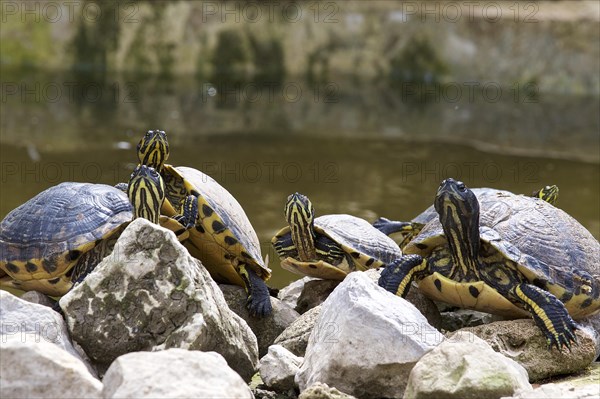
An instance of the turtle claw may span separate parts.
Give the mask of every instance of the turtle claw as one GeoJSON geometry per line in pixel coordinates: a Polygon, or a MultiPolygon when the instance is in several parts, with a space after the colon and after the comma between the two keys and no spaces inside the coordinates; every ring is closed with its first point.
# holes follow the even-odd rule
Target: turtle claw
{"type": "Polygon", "coordinates": [[[567,315],[568,319],[559,326],[555,327],[556,331],[554,334],[548,331],[543,331],[547,338],[548,350],[552,350],[554,346],[558,351],[562,351],[563,347],[566,347],[572,353],[572,344],[578,344],[577,337],[575,333],[577,328],[577,324],[567,315]]]}
{"type": "Polygon", "coordinates": [[[272,306],[270,301],[270,297],[258,299],[256,299],[249,295],[247,302],[247,308],[250,314],[255,317],[266,317],[272,313],[272,306]]]}

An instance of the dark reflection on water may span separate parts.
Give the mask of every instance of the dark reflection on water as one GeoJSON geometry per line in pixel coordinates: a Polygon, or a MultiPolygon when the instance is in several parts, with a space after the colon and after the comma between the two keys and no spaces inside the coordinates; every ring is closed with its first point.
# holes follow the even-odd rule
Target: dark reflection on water
{"type": "Polygon", "coordinates": [[[298,191],[310,196],[318,214],[349,213],[371,220],[381,215],[407,221],[431,204],[439,182],[446,177],[461,178],[471,187],[491,186],[527,194],[547,184],[558,184],[561,190],[558,206],[570,213],[595,235],[600,238],[600,158],[598,98],[565,98],[543,95],[529,99],[505,87],[501,101],[485,101],[484,95],[475,93],[472,102],[466,90],[460,102],[446,100],[443,91],[432,90],[426,102],[411,87],[390,88],[340,80],[311,85],[291,79],[278,85],[259,86],[248,83],[230,88],[186,78],[171,81],[121,76],[101,82],[73,80],[72,76],[35,73],[15,75],[3,73],[1,121],[1,176],[0,217],[44,189],[64,181],[90,181],[111,184],[127,180],[136,160],[134,146],[145,129],[165,128],[171,141],[171,164],[195,167],[214,177],[242,203],[258,233],[265,253],[270,255],[274,286],[282,286],[296,277],[280,269],[268,241],[284,223],[283,206],[288,194],[298,191]]]}

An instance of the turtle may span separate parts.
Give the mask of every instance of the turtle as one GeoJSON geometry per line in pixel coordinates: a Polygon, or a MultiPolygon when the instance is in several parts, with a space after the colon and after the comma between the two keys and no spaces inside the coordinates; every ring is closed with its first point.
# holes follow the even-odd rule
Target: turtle
{"type": "Polygon", "coordinates": [[[348,273],[381,267],[401,257],[402,253],[396,243],[365,220],[351,215],[343,214],[326,215],[315,218],[315,210],[309,198],[296,192],[288,197],[284,210],[288,225],[277,232],[271,242],[281,261],[281,267],[295,273],[324,279],[343,280],[348,273]]]}
{"type": "Polygon", "coordinates": [[[546,338],[549,349],[569,347],[577,340],[574,332],[577,327],[575,321],[600,312],[600,244],[586,229],[567,213],[540,199],[498,190],[495,194],[478,197],[460,181],[445,179],[440,185],[433,203],[440,218],[430,221],[404,249],[404,256],[390,264],[380,273],[379,286],[405,298],[413,282],[430,298],[457,306],[515,318],[531,316],[546,338]]]}
{"type": "MultiPolygon", "coordinates": [[[[372,225],[387,235],[397,233],[401,233],[402,236],[399,242],[400,247],[403,248],[415,237],[416,237],[425,225],[438,217],[438,215],[433,205],[428,208],[417,216],[410,222],[393,221],[384,217],[378,218],[372,225]]],[[[558,186],[554,185],[548,185],[532,193],[532,197],[543,199],[554,206],[558,198],[559,190],[558,186]]],[[[488,188],[474,188],[470,190],[479,198],[489,195],[495,195],[498,193],[511,193],[507,191],[488,188]]]]}
{"type": "Polygon", "coordinates": [[[144,166],[136,169],[132,175],[129,196],[120,189],[104,184],[64,182],[45,190],[12,211],[0,223],[0,285],[26,291],[35,290],[48,295],[58,297],[68,292],[74,284],[81,281],[107,255],[111,252],[118,237],[131,220],[138,217],[143,217],[173,230],[179,234],[182,240],[187,238],[187,231],[174,219],[160,216],[160,203],[164,197],[164,191],[150,192],[148,188],[161,187],[160,176],[157,172],[144,166]],[[149,186],[148,181],[156,183],[149,186]]]}
{"type": "Polygon", "coordinates": [[[183,242],[191,255],[201,260],[215,281],[221,283],[234,284],[245,288],[248,294],[247,306],[250,313],[258,317],[268,316],[272,311],[269,290],[265,281],[270,278],[271,272],[261,254],[260,241],[248,217],[239,203],[230,193],[215,180],[202,172],[190,167],[177,167],[165,163],[169,156],[169,146],[166,133],[160,130],[149,130],[140,141],[137,147],[138,157],[141,164],[155,168],[164,180],[166,199],[161,208],[161,213],[175,219],[189,231],[189,238],[183,242]]]}

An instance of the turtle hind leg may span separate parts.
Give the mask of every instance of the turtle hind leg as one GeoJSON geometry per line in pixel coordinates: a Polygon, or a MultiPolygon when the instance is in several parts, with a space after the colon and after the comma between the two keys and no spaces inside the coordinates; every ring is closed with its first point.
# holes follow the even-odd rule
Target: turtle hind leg
{"type": "Polygon", "coordinates": [[[240,265],[240,274],[246,286],[246,290],[248,293],[247,307],[251,315],[257,317],[266,317],[272,313],[272,308],[269,290],[266,284],[256,273],[251,267],[240,265]]]}
{"type": "Polygon", "coordinates": [[[560,351],[564,345],[570,350],[572,343],[577,343],[577,339],[575,333],[577,326],[570,316],[563,303],[550,293],[530,284],[522,283],[514,287],[510,292],[511,299],[515,300],[522,305],[531,313],[536,324],[539,327],[546,338],[549,350],[554,346],[560,351]]]}
{"type": "Polygon", "coordinates": [[[378,282],[379,286],[394,294],[405,298],[410,288],[410,285],[416,273],[423,271],[427,268],[427,262],[419,255],[405,255],[394,261],[385,267],[382,272],[378,282]]]}
{"type": "Polygon", "coordinates": [[[371,224],[378,230],[387,235],[400,232],[410,233],[413,232],[413,225],[411,222],[407,222],[393,221],[383,217],[381,217],[371,224]]]}

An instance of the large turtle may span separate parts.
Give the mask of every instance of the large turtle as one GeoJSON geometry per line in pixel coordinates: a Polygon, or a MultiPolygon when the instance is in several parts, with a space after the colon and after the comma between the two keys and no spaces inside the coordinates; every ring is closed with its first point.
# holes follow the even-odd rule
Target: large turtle
{"type": "Polygon", "coordinates": [[[53,296],[63,296],[76,282],[80,281],[107,255],[111,252],[117,239],[132,218],[143,217],[176,231],[182,240],[187,238],[187,232],[176,220],[160,216],[160,207],[164,197],[164,185],[156,171],[144,166],[136,169],[131,177],[129,196],[119,189],[103,184],[65,182],[47,189],[9,213],[0,224],[0,286],[15,288],[27,291],[34,290],[53,296]]]}
{"type": "MultiPolygon", "coordinates": [[[[400,247],[404,248],[413,238],[417,236],[424,226],[428,223],[438,218],[434,205],[432,205],[409,222],[393,221],[383,217],[378,218],[373,224],[373,226],[387,235],[397,233],[401,233],[401,237],[399,243],[400,247]]],[[[553,205],[556,203],[559,193],[559,188],[555,185],[549,185],[533,192],[532,197],[544,200],[553,205]]],[[[510,192],[491,188],[474,188],[470,190],[475,194],[478,199],[488,196],[494,196],[500,193],[512,194],[510,192]]]]}
{"type": "Polygon", "coordinates": [[[402,253],[395,242],[366,221],[357,217],[343,214],[327,215],[316,218],[313,205],[307,197],[298,193],[289,196],[285,208],[285,214],[288,224],[273,236],[272,244],[281,259],[281,267],[292,272],[325,279],[343,280],[347,274],[353,271],[363,271],[370,268],[378,268],[401,257],[402,253]]]}
{"type": "Polygon", "coordinates": [[[574,333],[576,325],[572,318],[580,319],[597,313],[600,309],[600,244],[586,229],[565,212],[540,199],[499,191],[494,195],[487,195],[479,198],[461,182],[446,178],[440,185],[434,203],[439,218],[429,222],[415,239],[404,248],[405,256],[384,269],[378,284],[397,295],[406,296],[413,280],[423,292],[431,298],[458,306],[513,317],[531,316],[546,338],[550,347],[555,346],[559,349],[576,341],[574,333]]]}
{"type": "Polygon", "coordinates": [[[188,228],[190,237],[184,244],[191,254],[200,260],[217,282],[241,285],[248,293],[248,308],[251,314],[258,316],[266,316],[272,312],[269,292],[265,281],[270,278],[271,271],[266,265],[261,255],[260,242],[244,210],[235,198],[215,180],[200,171],[186,167],[175,167],[165,163],[170,155],[166,132],[158,130],[149,130],[137,146],[139,163],[155,168],[165,181],[166,200],[160,211],[170,217],[175,218],[188,228]]]}

